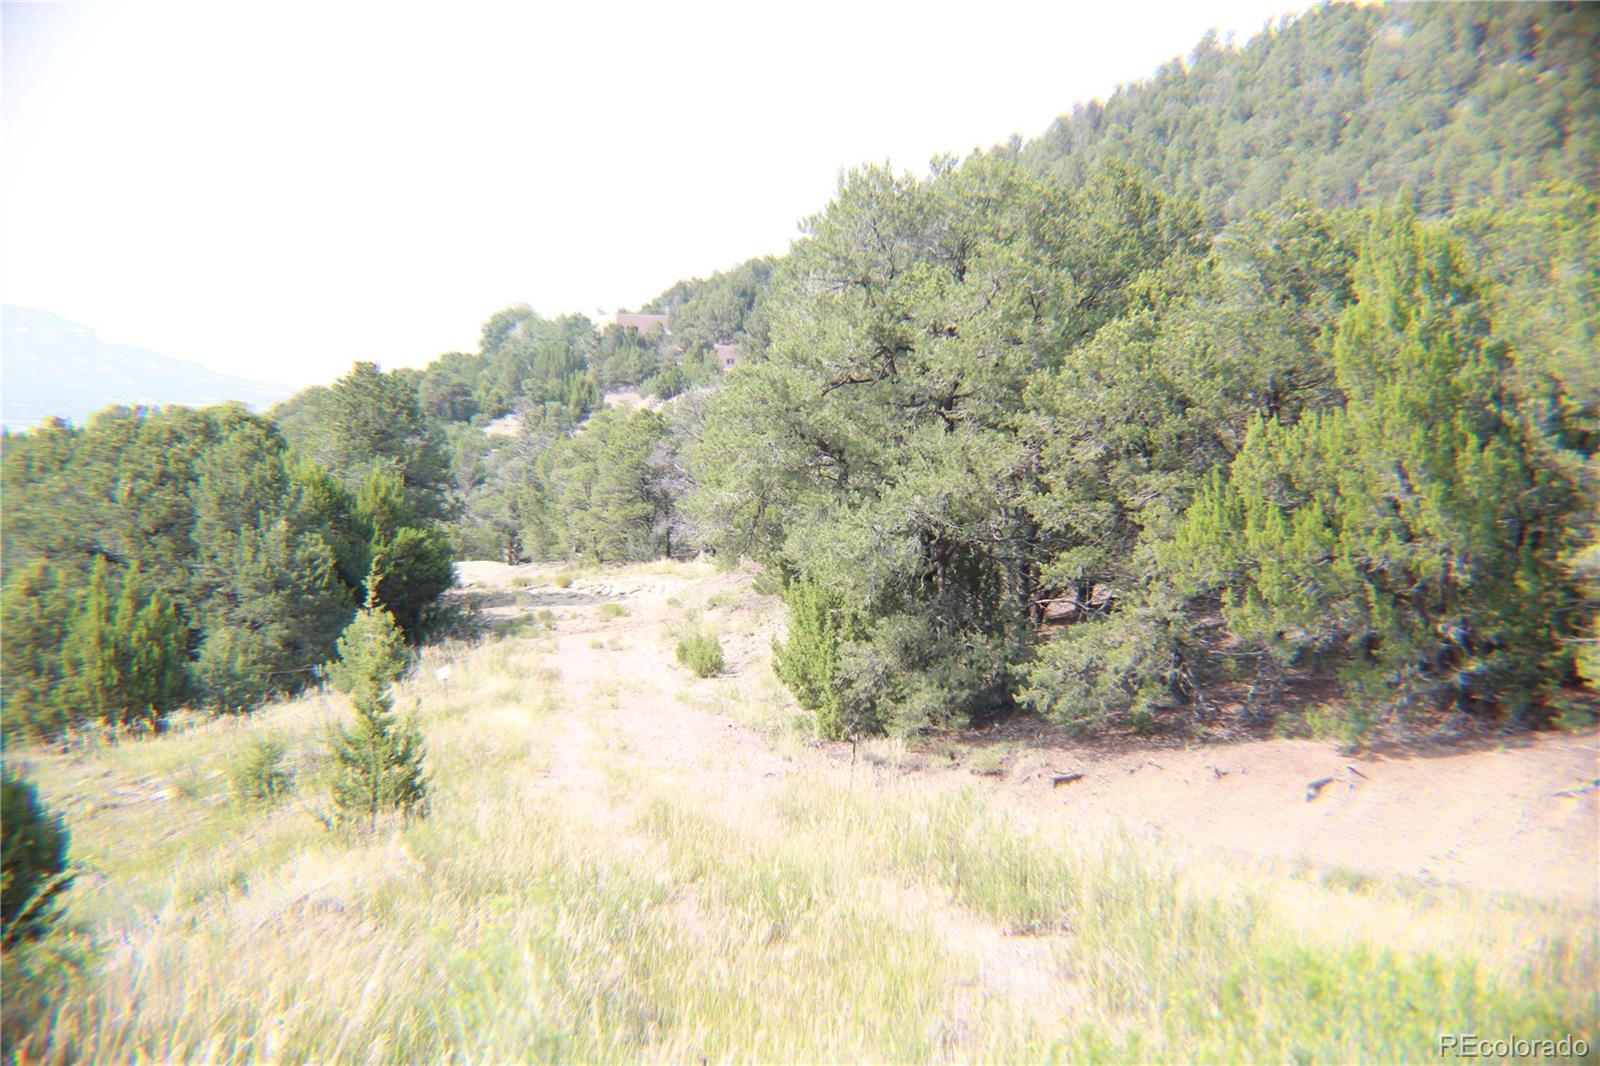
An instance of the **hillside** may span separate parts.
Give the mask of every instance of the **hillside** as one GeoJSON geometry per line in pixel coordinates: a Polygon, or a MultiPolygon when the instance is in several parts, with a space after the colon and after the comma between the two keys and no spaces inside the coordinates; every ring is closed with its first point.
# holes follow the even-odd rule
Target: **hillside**
{"type": "Polygon", "coordinates": [[[43,310],[8,305],[3,308],[3,344],[0,348],[3,379],[3,425],[14,433],[56,416],[81,425],[91,413],[109,405],[181,405],[194,407],[236,401],[258,410],[289,397],[294,390],[287,386],[221,374],[195,363],[173,359],[136,346],[103,342],[92,329],[43,310]]]}
{"type": "MultiPolygon", "coordinates": [[[[767,639],[782,623],[777,601],[704,564],[663,564],[580,573],[464,564],[462,592],[488,633],[431,647],[398,695],[428,734],[434,805],[429,819],[354,837],[326,832],[320,746],[328,723],[348,715],[342,699],[316,694],[247,717],[188,722],[150,741],[22,755],[47,796],[71,817],[83,869],[72,912],[110,956],[90,977],[63,990],[50,1022],[17,1046],[23,1059],[196,1059],[245,1048],[271,1059],[805,1061],[1289,1059],[1400,1061],[1433,1057],[1441,1026],[1538,1038],[1595,1033],[1594,856],[1600,793],[1554,796],[1597,771],[1594,732],[1499,751],[1454,751],[1351,762],[1330,746],[1266,744],[1121,756],[1048,746],[1015,750],[994,778],[984,748],[962,742],[817,744],[768,667],[767,639]],[[239,802],[227,783],[252,743],[273,736],[288,745],[292,793],[266,809],[239,802]],[[692,619],[720,634],[730,658],[721,676],[698,680],[673,660],[672,639],[692,619]],[[1337,786],[1306,802],[1306,775],[1339,772],[1337,786]],[[1049,772],[1086,775],[1057,789],[1049,772]]],[[[29,1004],[10,999],[6,1024],[21,1027],[29,1004]]]]}
{"type": "MultiPolygon", "coordinates": [[[[0,608],[7,847],[0,935],[0,1061],[1332,1062],[1441,1060],[1453,1034],[1524,1040],[1497,1057],[1596,1060],[1600,1047],[1600,32],[1593,4],[1324,6],[1237,46],[1212,40],[1103,102],[1081,104],[1044,135],[902,173],[885,164],[847,168],[786,253],[683,282],[605,323],[512,304],[485,321],[478,344],[414,371],[364,362],[257,415],[236,406],[127,408],[1,437],[0,608]]],[[[6,390],[21,397],[11,350],[44,352],[36,374],[133,392],[151,357],[39,312],[7,313],[6,390]]],[[[498,212],[490,234],[511,242],[522,220],[498,212]]]]}
{"type": "Polygon", "coordinates": [[[1105,101],[1080,104],[1024,149],[1025,156],[1074,183],[1084,180],[1100,160],[1115,159],[1155,176],[1165,191],[1194,195],[1212,222],[1234,221],[1290,197],[1330,208],[1382,203],[1401,195],[1427,216],[1448,215],[1490,200],[1513,200],[1552,180],[1600,184],[1600,113],[1594,102],[1600,68],[1600,15],[1591,4],[1402,4],[1329,4],[1262,32],[1238,47],[1208,36],[1186,59],[1165,64],[1154,77],[1125,87],[1105,101]]]}

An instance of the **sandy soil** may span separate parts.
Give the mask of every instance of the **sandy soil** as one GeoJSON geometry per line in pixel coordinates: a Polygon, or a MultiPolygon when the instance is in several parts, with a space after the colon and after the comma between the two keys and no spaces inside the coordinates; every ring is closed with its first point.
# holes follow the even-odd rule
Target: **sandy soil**
{"type": "MultiPolygon", "coordinates": [[[[1516,737],[1494,745],[1348,757],[1326,743],[1276,740],[1217,745],[1120,747],[1054,744],[1041,737],[1005,758],[1000,776],[977,777],[947,756],[925,751],[870,763],[870,772],[923,782],[930,788],[985,786],[1029,817],[1054,824],[1124,824],[1145,832],[1181,838],[1199,847],[1378,874],[1394,874],[1600,906],[1600,791],[1558,796],[1600,778],[1600,732],[1516,737]]],[[[486,593],[489,612],[503,616],[553,610],[557,617],[558,648],[550,663],[560,671],[564,706],[580,712],[578,738],[558,759],[556,773],[582,781],[584,746],[611,735],[647,761],[704,775],[709,802],[741,802],[793,774],[841,773],[852,757],[849,745],[827,745],[787,757],[772,750],[760,735],[705,707],[721,682],[698,681],[674,662],[662,626],[683,607],[699,607],[721,592],[707,616],[723,633],[732,678],[752,683],[763,672],[774,619],[771,602],[754,597],[747,575],[641,569],[575,581],[570,588],[513,588],[513,579],[547,577],[551,570],[477,562],[457,564],[460,582],[486,593]],[[622,617],[602,618],[598,608],[608,602],[627,609],[622,617]]]]}

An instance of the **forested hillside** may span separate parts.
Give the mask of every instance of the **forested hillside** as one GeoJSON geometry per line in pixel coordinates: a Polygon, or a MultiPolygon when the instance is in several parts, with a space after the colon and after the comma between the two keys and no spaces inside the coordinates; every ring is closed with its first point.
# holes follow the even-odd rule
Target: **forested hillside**
{"type": "Polygon", "coordinates": [[[1147,81],[1127,87],[1106,101],[1080,104],[1025,150],[1029,159],[1073,183],[1083,181],[1098,162],[1110,159],[1136,166],[1164,191],[1189,193],[1212,223],[1231,221],[1293,196],[1327,207],[1350,207],[1399,195],[1425,216],[1445,215],[1491,199],[1516,198],[1551,180],[1574,180],[1592,188],[1600,177],[1600,120],[1593,98],[1600,45],[1600,16],[1590,4],[1461,4],[1330,5],[1257,35],[1237,49],[1208,36],[1185,61],[1173,60],[1147,81]]]}
{"type": "Polygon", "coordinates": [[[921,178],[874,166],[851,170],[788,254],[673,286],[643,309],[671,317],[660,332],[513,307],[486,322],[477,352],[446,354],[421,373],[360,366],[331,388],[307,390],[262,420],[233,409],[106,412],[82,431],[55,425],[5,441],[6,721],[49,731],[68,721],[156,717],[184,698],[233,709],[305,683],[356,606],[379,601],[418,637],[449,574],[446,556],[611,562],[696,553],[762,561],[791,608],[777,670],[829,736],[912,731],[1030,709],[1067,728],[1265,727],[1295,691],[1319,693],[1302,726],[1347,738],[1486,722],[1533,725],[1592,716],[1596,661],[1600,278],[1600,19],[1588,5],[1323,7],[1233,48],[1213,39],[1103,103],[1080,105],[1036,141],[939,161],[921,178]]]}

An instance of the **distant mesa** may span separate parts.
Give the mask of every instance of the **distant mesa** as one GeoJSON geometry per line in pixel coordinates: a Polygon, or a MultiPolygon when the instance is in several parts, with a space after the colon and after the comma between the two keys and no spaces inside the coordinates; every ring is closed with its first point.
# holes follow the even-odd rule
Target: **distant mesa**
{"type": "Polygon", "coordinates": [[[195,363],[169,358],[136,346],[100,341],[93,329],[45,310],[5,305],[0,344],[0,421],[8,431],[21,431],[56,416],[81,425],[94,412],[111,405],[179,405],[196,407],[235,401],[257,410],[290,397],[296,390],[289,386],[222,374],[195,363]]]}

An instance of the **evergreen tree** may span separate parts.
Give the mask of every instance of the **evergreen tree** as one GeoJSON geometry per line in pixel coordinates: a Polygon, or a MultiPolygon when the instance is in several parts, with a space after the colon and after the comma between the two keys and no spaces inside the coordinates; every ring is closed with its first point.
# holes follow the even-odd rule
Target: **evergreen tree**
{"type": "Polygon", "coordinates": [[[1353,692],[1366,701],[1399,708],[1422,698],[1447,700],[1464,708],[1497,704],[1519,716],[1571,675],[1569,638],[1588,616],[1562,606],[1583,602],[1566,565],[1582,525],[1583,495],[1563,464],[1549,463],[1528,422],[1519,417],[1509,385],[1510,360],[1455,240],[1403,214],[1377,218],[1356,273],[1355,300],[1341,319],[1333,356],[1346,407],[1287,426],[1274,419],[1258,419],[1226,478],[1218,478],[1203,492],[1179,533],[1171,559],[1201,585],[1210,580],[1230,588],[1225,614],[1234,632],[1287,658],[1310,654],[1338,661],[1353,692]]]}
{"type": "Polygon", "coordinates": [[[311,394],[301,411],[278,421],[296,452],[326,468],[349,492],[356,493],[376,466],[394,470],[401,479],[409,512],[428,521],[444,517],[448,510],[448,464],[441,433],[419,406],[416,383],[408,374],[382,372],[375,364],[361,362],[329,388],[311,394]]]}
{"type": "Polygon", "coordinates": [[[655,558],[663,550],[662,511],[667,504],[655,491],[654,457],[669,434],[665,420],[653,411],[608,409],[596,413],[576,435],[557,441],[537,464],[536,498],[528,502],[531,519],[526,541],[541,548],[541,553],[559,558],[576,554],[601,563],[655,558]]]}
{"type": "Polygon", "coordinates": [[[386,610],[369,608],[360,611],[338,640],[338,659],[329,665],[328,674],[336,689],[349,695],[357,716],[353,727],[336,726],[330,750],[334,765],[333,800],[341,819],[366,820],[369,829],[375,828],[379,813],[394,810],[408,817],[426,815],[428,784],[423,765],[426,745],[416,724],[396,719],[389,687],[409,668],[409,657],[402,632],[386,610]]]}
{"type": "Polygon", "coordinates": [[[801,706],[816,712],[819,731],[826,739],[842,739],[870,730],[871,722],[862,721],[857,709],[847,706],[840,661],[841,644],[860,637],[858,622],[847,614],[842,604],[816,582],[801,579],[793,581],[784,589],[783,598],[789,610],[789,626],[785,642],[773,641],[773,666],[778,676],[789,688],[801,706]]]}
{"type": "Polygon", "coordinates": [[[137,567],[119,579],[105,560],[96,560],[83,601],[68,627],[62,645],[63,676],[60,698],[70,721],[96,721],[109,726],[149,725],[159,727],[168,712],[180,704],[188,692],[188,631],[175,604],[156,591],[149,590],[137,567]]]}
{"type": "Polygon", "coordinates": [[[207,704],[218,711],[246,711],[272,695],[295,691],[310,682],[314,668],[327,660],[352,608],[351,596],[338,577],[335,558],[317,526],[325,519],[302,503],[305,487],[290,473],[285,442],[270,422],[240,413],[198,464],[198,480],[193,492],[195,512],[192,593],[203,632],[195,672],[207,704]]]}
{"type": "Polygon", "coordinates": [[[0,947],[8,949],[25,939],[36,938],[48,930],[58,915],[59,895],[70,887],[73,878],[67,874],[67,858],[70,836],[63,820],[42,805],[32,784],[13,774],[9,766],[0,768],[0,947]]]}
{"type": "Polygon", "coordinates": [[[19,735],[54,736],[70,723],[59,698],[62,669],[61,649],[71,612],[70,593],[61,586],[59,573],[44,559],[37,559],[12,575],[0,593],[3,598],[3,617],[0,621],[0,652],[3,656],[4,735],[8,739],[19,735]]]}
{"type": "Polygon", "coordinates": [[[698,485],[684,506],[713,548],[757,556],[822,589],[860,624],[840,645],[829,674],[850,721],[901,731],[960,721],[1010,702],[1015,667],[1026,659],[1048,540],[1034,510],[1045,475],[1043,445],[1027,410],[1030,387],[1127,311],[1146,274],[1205,250],[1194,209],[1156,194],[1125,167],[1104,166],[1079,190],[1037,177],[1003,152],[938,163],[923,182],[871,167],[845,176],[836,197],[781,267],[768,297],[771,342],[764,358],[730,380],[710,404],[704,432],[685,456],[698,485]]]}
{"type": "Polygon", "coordinates": [[[449,543],[443,534],[435,529],[401,527],[389,538],[375,543],[372,550],[372,561],[366,585],[368,607],[381,609],[391,616],[410,642],[419,643],[433,619],[433,609],[441,594],[452,586],[455,578],[449,543]]]}

